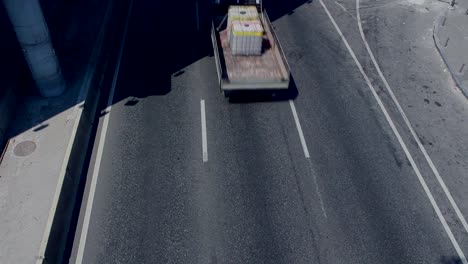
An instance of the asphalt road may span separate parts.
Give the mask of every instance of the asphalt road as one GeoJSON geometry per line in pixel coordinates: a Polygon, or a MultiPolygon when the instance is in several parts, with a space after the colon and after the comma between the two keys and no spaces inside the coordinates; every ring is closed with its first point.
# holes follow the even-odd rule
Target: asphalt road
{"type": "MultiPolygon", "coordinates": [[[[134,1],[111,111],[107,113],[108,125],[101,158],[94,159],[100,164],[86,239],[80,242],[82,230],[77,233],[75,245],[84,244],[83,263],[419,263],[459,263],[458,256],[428,197],[353,59],[318,0],[312,2],[290,1],[286,4],[274,0],[265,3],[291,66],[294,81],[292,97],[310,157],[305,156],[288,97],[282,94],[271,97],[248,96],[230,102],[219,92],[209,36],[196,32],[195,6],[182,9],[175,4],[134,1]],[[205,105],[206,121],[207,162],[203,162],[202,99],[205,105]]],[[[427,182],[464,251],[468,252],[468,242],[437,182],[428,178],[427,182]]],[[[366,55],[354,23],[343,23],[342,17],[337,21],[359,58],[366,55]]],[[[424,175],[429,171],[394,108],[388,108],[424,175]]],[[[340,17],[341,6],[333,6],[331,13],[340,17]]],[[[367,35],[379,30],[376,25],[368,29],[367,35]]],[[[366,70],[370,69],[370,63],[363,63],[366,70]]],[[[199,24],[202,28],[206,22],[202,19],[199,24]]]]}

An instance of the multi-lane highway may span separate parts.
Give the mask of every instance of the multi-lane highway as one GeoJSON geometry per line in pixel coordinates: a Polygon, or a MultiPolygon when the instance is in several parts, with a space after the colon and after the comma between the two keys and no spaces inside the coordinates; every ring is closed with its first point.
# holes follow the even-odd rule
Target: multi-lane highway
{"type": "Polygon", "coordinates": [[[200,11],[198,26],[203,28],[209,18],[206,4],[197,4],[193,1],[134,1],[131,5],[120,52],[116,52],[115,73],[108,82],[110,91],[109,107],[102,117],[97,135],[71,261],[81,263],[445,263],[464,263],[463,254],[468,254],[468,232],[463,225],[464,216],[468,215],[467,197],[466,124],[458,120],[467,114],[466,101],[459,100],[431,47],[422,55],[407,52],[406,41],[416,34],[396,25],[395,21],[413,23],[422,29],[430,28],[437,6],[411,2],[394,2],[386,12],[371,11],[382,8],[378,2],[366,1],[358,15],[355,1],[264,1],[290,64],[294,83],[289,93],[270,95],[249,95],[228,101],[219,91],[209,35],[197,31],[196,9],[200,11]],[[439,114],[437,105],[427,105],[427,96],[408,91],[417,85],[417,91],[430,82],[438,88],[449,108],[439,114]],[[454,124],[451,130],[429,124],[435,112],[454,124]],[[429,148],[428,138],[444,138],[438,152],[429,148]],[[398,41],[384,38],[385,30],[402,38],[398,41]],[[373,61],[360,32],[369,40],[369,50],[375,52],[373,61]],[[401,71],[402,67],[417,72],[410,78],[401,71]],[[449,155],[456,155],[451,164],[445,163],[449,155]],[[385,26],[379,25],[379,16],[386,21],[385,26]],[[388,87],[379,75],[388,78],[388,87]],[[395,99],[387,89],[395,89],[395,99]],[[415,70],[421,62],[424,69],[415,70]],[[415,66],[407,64],[408,57],[415,66]],[[394,51],[404,49],[404,54],[394,51]]]}

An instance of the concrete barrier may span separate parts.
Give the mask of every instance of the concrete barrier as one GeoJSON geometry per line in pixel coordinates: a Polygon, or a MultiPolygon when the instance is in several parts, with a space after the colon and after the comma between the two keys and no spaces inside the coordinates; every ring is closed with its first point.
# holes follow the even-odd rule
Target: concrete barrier
{"type": "Polygon", "coordinates": [[[126,0],[120,1],[114,1],[110,0],[106,12],[104,19],[89,62],[88,67],[79,97],[77,101],[76,110],[78,116],[75,120],[73,134],[70,139],[68,145],[65,158],[63,162],[57,190],[50,213],[46,229],[44,233],[38,257],[37,264],[41,263],[60,263],[68,260],[63,260],[65,248],[71,225],[73,212],[77,200],[82,198],[77,196],[79,184],[82,179],[84,163],[88,149],[92,147],[89,144],[94,122],[99,110],[97,107],[102,91],[100,85],[102,84],[101,79],[106,69],[110,55],[108,50],[103,53],[103,47],[108,45],[112,46],[115,41],[115,37],[119,33],[117,20],[124,8],[126,0]]]}

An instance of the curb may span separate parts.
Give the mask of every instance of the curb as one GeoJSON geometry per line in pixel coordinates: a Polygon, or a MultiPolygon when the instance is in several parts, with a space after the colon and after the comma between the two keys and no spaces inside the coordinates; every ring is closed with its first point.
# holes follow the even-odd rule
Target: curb
{"type": "Polygon", "coordinates": [[[456,70],[451,67],[446,54],[438,36],[438,33],[443,20],[447,18],[447,14],[449,10],[448,8],[447,10],[443,11],[437,18],[434,23],[433,32],[433,38],[437,49],[444,62],[457,86],[462,92],[467,100],[468,98],[468,87],[466,87],[463,83],[463,78],[462,80],[456,70]]]}
{"type": "Polygon", "coordinates": [[[108,30],[108,25],[115,7],[114,1],[110,0],[107,5],[104,17],[90,57],[87,64],[88,68],[85,74],[76,103],[74,111],[76,116],[73,127],[73,131],[68,143],[64,159],[62,163],[60,174],[51,208],[37,257],[36,264],[51,263],[60,263],[63,257],[72,219],[73,211],[76,200],[80,180],[90,139],[98,105],[101,93],[99,80],[105,69],[100,63],[104,56],[101,55],[108,30]]]}

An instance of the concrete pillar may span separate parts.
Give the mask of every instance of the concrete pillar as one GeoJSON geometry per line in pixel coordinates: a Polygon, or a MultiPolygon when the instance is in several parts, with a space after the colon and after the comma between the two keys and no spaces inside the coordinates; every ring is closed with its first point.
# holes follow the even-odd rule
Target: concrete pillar
{"type": "Polygon", "coordinates": [[[41,95],[45,97],[50,97],[57,96],[63,93],[66,87],[58,60],[52,45],[48,28],[46,23],[38,0],[3,0],[5,7],[14,29],[33,77],[41,95]]]}

